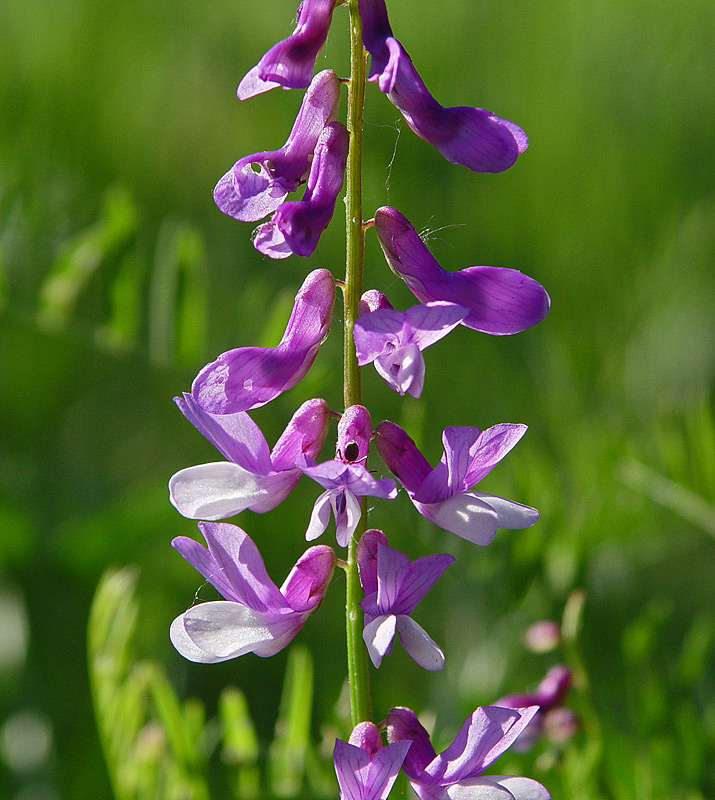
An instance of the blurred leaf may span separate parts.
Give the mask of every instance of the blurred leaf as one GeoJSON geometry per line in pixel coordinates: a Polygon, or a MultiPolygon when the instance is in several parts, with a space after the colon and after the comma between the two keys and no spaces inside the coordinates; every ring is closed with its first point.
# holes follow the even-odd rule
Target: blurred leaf
{"type": "Polygon", "coordinates": [[[236,687],[227,687],[221,694],[219,700],[219,712],[222,728],[222,759],[231,774],[230,787],[237,800],[251,800],[260,796],[260,773],[257,765],[259,753],[258,738],[248,708],[244,694],[236,687]]]}

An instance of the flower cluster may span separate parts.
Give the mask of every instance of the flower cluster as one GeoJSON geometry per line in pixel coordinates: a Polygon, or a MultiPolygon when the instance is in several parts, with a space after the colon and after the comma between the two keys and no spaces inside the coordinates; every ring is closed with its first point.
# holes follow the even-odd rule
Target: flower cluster
{"type": "MultiPolygon", "coordinates": [[[[411,614],[455,558],[442,552],[413,559],[391,546],[384,531],[367,529],[365,497],[394,501],[399,485],[368,462],[373,448],[424,519],[477,545],[489,545],[499,528],[525,528],[539,519],[536,509],[474,488],[510,452],[527,430],[523,424],[499,423],[485,429],[469,426],[446,427],[442,433],[443,457],[432,467],[405,429],[387,419],[374,426],[369,411],[353,393],[342,411],[333,410],[323,398],[312,398],[299,407],[272,449],[250,413],[296,385],[308,372],[330,330],[337,284],[329,270],[315,269],[304,278],[281,341],[274,347],[241,347],[224,352],[200,371],[189,392],[175,400],[181,412],[225,459],[182,469],[169,480],[171,502],[183,516],[196,520],[207,547],[185,536],[174,539],[173,546],[225,599],[193,605],[171,624],[171,639],[178,651],[189,660],[210,664],[252,652],[265,658],[285,648],[321,603],[337,563],[353,574],[362,589],[363,644],[375,669],[391,652],[395,636],[417,664],[428,670],[441,670],[446,656],[411,614]],[[348,552],[338,556],[330,545],[311,546],[302,554],[280,588],[270,579],[257,546],[241,527],[221,521],[247,510],[264,514],[283,502],[304,475],[322,488],[303,531],[307,542],[318,538],[334,522],[336,544],[348,552]],[[334,459],[318,460],[333,418],[338,420],[334,459]]],[[[243,156],[217,183],[213,197],[220,210],[239,221],[262,222],[252,241],[260,252],[275,259],[312,254],[332,216],[354,139],[337,117],[343,82],[329,68],[314,75],[315,60],[328,35],[337,0],[302,0],[294,33],[269,49],[238,85],[241,101],[276,87],[306,90],[292,130],[282,148],[243,156]],[[304,184],[301,199],[286,199],[304,184]]],[[[424,350],[460,325],[491,335],[516,334],[538,323],[549,312],[549,296],[539,283],[514,269],[478,265],[450,272],[439,265],[406,217],[395,208],[381,207],[362,228],[373,226],[390,269],[402,279],[419,302],[400,311],[376,288],[364,292],[350,319],[355,319],[346,341],[346,357],[361,367],[372,363],[391,390],[419,398],[425,382],[424,350]]],[[[396,706],[385,715],[386,747],[374,722],[359,717],[349,741],[335,741],[334,762],[343,800],[385,799],[401,768],[421,800],[476,798],[491,800],[546,800],[548,792],[530,779],[482,773],[537,718],[539,701],[529,697],[506,709],[507,702],[474,710],[448,749],[437,755],[414,711],[396,706]]],[[[478,107],[445,108],[431,96],[389,23],[384,0],[349,0],[370,64],[369,75],[419,137],[435,146],[447,160],[480,172],[499,172],[511,166],[528,141],[517,125],[478,107]]]]}

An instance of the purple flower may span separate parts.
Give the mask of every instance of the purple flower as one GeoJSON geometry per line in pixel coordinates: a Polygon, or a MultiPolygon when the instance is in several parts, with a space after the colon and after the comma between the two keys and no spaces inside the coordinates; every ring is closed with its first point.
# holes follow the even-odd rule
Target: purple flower
{"type": "Polygon", "coordinates": [[[383,747],[378,728],[371,722],[362,722],[355,726],[347,743],[337,738],[334,748],[334,765],[340,789],[340,800],[385,800],[390,792],[410,745],[407,741],[400,742],[383,747]]]}
{"type": "Polygon", "coordinates": [[[363,43],[371,57],[369,80],[377,81],[380,89],[401,112],[406,122],[416,135],[434,145],[449,162],[461,164],[478,172],[500,172],[511,166],[528,145],[528,138],[518,126],[483,109],[468,107],[445,108],[439,104],[429,92],[416,70],[409,56],[398,40],[394,38],[388,19],[384,0],[358,0],[361,18],[363,43]]]}
{"type": "MultiPolygon", "coordinates": [[[[362,313],[354,324],[353,332],[358,362],[361,367],[372,362],[378,372],[391,388],[403,395],[407,392],[416,398],[420,397],[423,388],[425,367],[421,351],[445,336],[469,314],[468,308],[451,303],[438,301],[414,306],[403,312],[394,310],[383,294],[379,308],[362,313]]],[[[372,290],[364,305],[370,308],[370,301],[376,299],[372,290]]]]}
{"type": "Polygon", "coordinates": [[[191,396],[200,408],[212,414],[231,414],[256,408],[264,405],[300,381],[311,367],[320,345],[329,333],[335,292],[334,279],[327,269],[317,269],[310,273],[297,293],[292,314],[280,343],[275,348],[255,347],[243,347],[228,351],[202,369],[193,382],[191,396]]]}
{"type": "Polygon", "coordinates": [[[258,548],[241,528],[227,523],[200,522],[199,527],[208,545],[208,550],[189,537],[176,537],[171,544],[227,599],[197,604],[173,621],[170,632],[172,643],[183,656],[192,661],[206,663],[219,662],[251,652],[262,657],[273,655],[286,646],[295,636],[309,615],[321,602],[333,572],[335,556],[329,546],[310,547],[297,562],[280,589],[269,578],[258,548]]]}
{"type": "Polygon", "coordinates": [[[363,406],[353,405],[344,412],[339,423],[335,459],[317,464],[311,457],[303,455],[298,458],[297,467],[327,490],[316,499],[305,538],[310,541],[321,535],[328,525],[332,509],[336,524],[336,536],[339,546],[346,546],[356,527],[361,516],[360,497],[371,496],[392,499],[398,494],[392,479],[375,479],[364,465],[372,432],[369,413],[363,406]]]}
{"type": "Polygon", "coordinates": [[[327,37],[333,10],[336,0],[303,0],[297,10],[297,24],[293,33],[266,52],[257,65],[248,72],[240,82],[237,92],[238,99],[243,100],[279,86],[286,88],[306,88],[310,83],[317,54],[323,46],[327,37]]]}
{"type": "Polygon", "coordinates": [[[492,541],[498,527],[514,529],[528,527],[538,520],[539,514],[535,509],[495,496],[469,489],[481,479],[514,447],[526,430],[526,426],[517,424],[499,424],[482,431],[476,427],[460,426],[445,428],[442,438],[444,451],[440,462],[432,468],[406,432],[394,423],[385,420],[378,425],[375,432],[376,446],[384,462],[403,485],[418,511],[436,525],[476,544],[487,545],[492,541]]]}
{"type": "Polygon", "coordinates": [[[374,666],[378,669],[383,657],[390,652],[395,632],[399,635],[400,641],[411,656],[419,665],[428,670],[440,670],[444,665],[444,655],[441,649],[409,615],[445,570],[454,560],[453,556],[446,554],[427,555],[411,562],[406,555],[388,546],[386,536],[382,531],[371,529],[363,534],[358,545],[356,556],[365,598],[359,603],[365,614],[363,638],[374,666]]]}
{"type": "Polygon", "coordinates": [[[547,673],[534,692],[509,695],[498,700],[494,705],[506,708],[516,708],[534,705],[539,706],[539,710],[519,736],[516,748],[522,750],[529,749],[543,732],[552,728],[557,732],[557,738],[567,731],[569,736],[573,733],[578,724],[574,714],[568,709],[560,708],[572,682],[572,672],[566,665],[555,665],[547,673]],[[565,715],[560,713],[554,716],[555,711],[567,713],[565,715]],[[551,724],[550,719],[554,720],[555,724],[551,724]]]}
{"type": "Polygon", "coordinates": [[[221,452],[227,460],[185,468],[173,475],[169,482],[171,502],[183,516],[195,519],[214,520],[227,518],[247,509],[260,513],[271,510],[284,500],[302,475],[296,464],[298,456],[305,453],[313,457],[318,454],[326,436],[331,412],[326,402],[320,398],[306,401],[295,413],[271,452],[259,428],[245,412],[223,415],[215,415],[202,410],[188,393],[174,400],[186,418],[221,452]]]}
{"type": "Polygon", "coordinates": [[[467,327],[494,335],[513,334],[524,330],[541,321],[548,313],[550,302],[548,294],[538,282],[514,269],[485,266],[476,266],[449,273],[440,266],[411,224],[400,212],[393,208],[384,207],[377,210],[375,217],[375,226],[380,243],[389,265],[405,282],[414,295],[423,303],[434,301],[448,301],[468,307],[470,312],[461,322],[467,327]]]}
{"type": "Polygon", "coordinates": [[[476,709],[467,719],[451,744],[441,754],[436,754],[427,732],[409,708],[391,708],[386,717],[388,742],[412,741],[411,745],[403,764],[403,769],[420,800],[550,800],[550,795],[542,785],[528,778],[498,775],[481,775],[484,771],[512,744],[536,712],[538,707],[507,709],[486,705],[476,709]]]}
{"type": "Polygon", "coordinates": [[[255,233],[253,244],[262,253],[274,259],[282,259],[294,254],[305,257],[312,254],[323,231],[327,226],[332,216],[336,200],[342,186],[349,145],[349,135],[345,126],[338,122],[331,122],[324,127],[317,141],[304,194],[300,201],[287,201],[279,205],[269,221],[260,226],[255,233]]]}
{"type": "Polygon", "coordinates": [[[269,215],[281,204],[288,193],[296,190],[308,177],[310,166],[319,137],[325,126],[336,117],[340,94],[340,86],[334,71],[324,70],[316,75],[305,94],[301,107],[286,143],[278,150],[261,152],[243,157],[220,179],[214,190],[214,199],[219,209],[229,216],[242,221],[257,221],[269,215]]]}

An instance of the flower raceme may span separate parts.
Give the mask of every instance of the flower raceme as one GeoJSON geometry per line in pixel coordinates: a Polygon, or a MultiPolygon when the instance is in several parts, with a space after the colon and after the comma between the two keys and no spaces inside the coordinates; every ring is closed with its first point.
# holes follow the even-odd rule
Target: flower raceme
{"type": "Polygon", "coordinates": [[[438,301],[414,306],[403,312],[394,310],[383,294],[375,290],[371,290],[363,295],[360,306],[360,315],[354,324],[353,333],[358,363],[361,367],[372,362],[378,372],[391,388],[403,395],[407,392],[415,398],[420,398],[424,382],[425,365],[421,351],[445,336],[468,315],[469,310],[456,304],[438,301]]]}
{"type": "Polygon", "coordinates": [[[396,208],[382,207],[375,212],[375,227],[379,241],[389,265],[405,282],[414,295],[423,303],[434,301],[448,301],[467,307],[470,313],[460,322],[465,326],[483,332],[495,335],[513,334],[524,330],[540,322],[547,315],[550,305],[549,296],[538,282],[516,270],[502,267],[475,266],[449,273],[440,266],[409,221],[396,208]]]}
{"type": "Polygon", "coordinates": [[[518,126],[483,109],[468,107],[445,108],[439,104],[427,89],[402,45],[393,35],[389,22],[384,0],[357,0],[361,18],[363,44],[371,56],[369,80],[377,82],[380,89],[401,112],[406,122],[416,135],[435,146],[449,162],[463,165],[477,172],[500,172],[511,166],[528,145],[528,138],[518,126]]]}
{"type": "Polygon", "coordinates": [[[228,460],[198,465],[180,470],[169,481],[171,502],[183,516],[194,519],[213,520],[224,519],[247,509],[260,513],[270,511],[286,498],[302,475],[295,462],[303,453],[313,457],[318,454],[327,434],[331,412],[326,402],[320,398],[306,401],[295,413],[271,452],[260,429],[245,411],[224,415],[210,414],[199,407],[188,393],[174,400],[183,414],[228,460]]]}
{"type": "Polygon", "coordinates": [[[289,193],[295,191],[308,177],[314,152],[320,136],[326,125],[335,120],[340,96],[340,84],[333,70],[324,70],[316,75],[305,94],[298,114],[288,139],[280,150],[260,152],[243,157],[219,180],[214,190],[214,201],[222,212],[238,220],[252,222],[262,219],[275,211],[289,193]]]}
{"type": "Polygon", "coordinates": [[[407,752],[411,745],[409,741],[401,741],[384,747],[377,727],[371,722],[360,722],[353,730],[347,743],[337,738],[334,748],[334,766],[340,789],[340,800],[385,800],[390,792],[407,752]]]}
{"type": "Polygon", "coordinates": [[[378,452],[389,469],[400,480],[419,513],[438,526],[478,545],[487,545],[492,541],[498,527],[516,529],[530,526],[538,520],[539,515],[536,509],[496,496],[469,489],[485,476],[516,444],[526,431],[526,425],[502,423],[483,431],[476,427],[464,426],[449,427],[444,430],[442,438],[444,450],[440,461],[433,469],[408,434],[395,423],[383,421],[376,428],[375,439],[378,452]]]}
{"type": "Polygon", "coordinates": [[[242,347],[225,352],[201,370],[193,382],[191,396],[198,407],[212,414],[231,414],[263,406],[300,381],[311,367],[321,344],[329,332],[335,293],[334,279],[327,269],[317,269],[310,273],[297,293],[292,313],[280,343],[275,348],[255,347],[242,347]]]}
{"type": "Polygon", "coordinates": [[[226,523],[200,522],[199,527],[208,545],[208,550],[189,537],[176,537],[171,545],[222,594],[225,600],[197,604],[172,622],[170,637],[176,649],[188,660],[205,663],[216,663],[251,652],[263,657],[271,656],[289,644],[310,614],[321,602],[334,568],[335,556],[331,548],[324,546],[311,547],[298,560],[280,589],[269,578],[259,551],[248,535],[239,527],[226,523]]]}
{"type": "Polygon", "coordinates": [[[286,88],[305,88],[310,84],[317,55],[326,40],[336,0],[303,0],[298,8],[296,28],[290,36],[274,45],[244,77],[238,86],[237,95],[241,101],[279,86],[286,88]]]}
{"type": "Polygon", "coordinates": [[[371,529],[363,534],[359,541],[356,556],[362,585],[365,596],[360,605],[365,615],[363,638],[374,666],[378,669],[383,657],[390,652],[395,632],[413,659],[422,667],[432,671],[441,669],[444,665],[444,653],[421,627],[408,616],[455,558],[451,555],[439,554],[424,556],[411,562],[406,555],[388,546],[386,536],[382,531],[371,529]]]}
{"type": "Polygon", "coordinates": [[[332,509],[336,525],[336,538],[339,546],[346,547],[361,517],[360,498],[364,496],[374,496],[393,500],[397,495],[397,488],[391,479],[375,479],[367,469],[364,462],[367,458],[369,442],[372,435],[371,420],[366,408],[360,405],[353,405],[346,410],[340,419],[336,447],[336,458],[319,464],[308,455],[299,456],[297,464],[303,473],[317,482],[326,490],[317,498],[305,536],[310,541],[320,536],[328,526],[332,509]]]}
{"type": "Polygon", "coordinates": [[[494,706],[484,706],[476,709],[467,719],[451,744],[441,754],[436,754],[427,732],[410,709],[397,707],[390,710],[386,717],[387,738],[390,744],[408,740],[412,743],[403,763],[403,769],[420,800],[550,800],[550,795],[542,785],[528,778],[510,776],[482,774],[500,755],[510,747],[538,710],[537,706],[513,709],[507,709],[494,706]]]}

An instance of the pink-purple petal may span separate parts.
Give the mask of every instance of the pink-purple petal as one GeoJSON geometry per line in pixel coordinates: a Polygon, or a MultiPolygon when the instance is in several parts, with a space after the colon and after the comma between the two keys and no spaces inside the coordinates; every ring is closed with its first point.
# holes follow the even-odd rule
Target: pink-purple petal
{"type": "Polygon", "coordinates": [[[296,411],[270,453],[270,460],[274,470],[281,471],[295,468],[298,457],[304,455],[314,458],[318,454],[327,435],[330,419],[332,415],[329,407],[325,400],[318,398],[305,401],[296,411]]]}
{"type": "Polygon", "coordinates": [[[322,601],[323,596],[332,576],[335,563],[335,555],[333,550],[329,547],[322,545],[309,548],[298,560],[286,579],[280,591],[292,609],[301,612],[312,610],[322,601]]]}
{"type": "Polygon", "coordinates": [[[428,764],[435,758],[436,754],[427,732],[411,709],[403,707],[395,707],[388,711],[385,720],[388,742],[393,743],[400,741],[408,741],[412,743],[404,761],[403,768],[407,776],[411,779],[420,775],[428,764]]]}
{"type": "Polygon", "coordinates": [[[398,424],[388,421],[383,421],[375,428],[375,444],[380,455],[385,464],[409,492],[413,492],[417,490],[432,469],[409,435],[398,424]]]}

